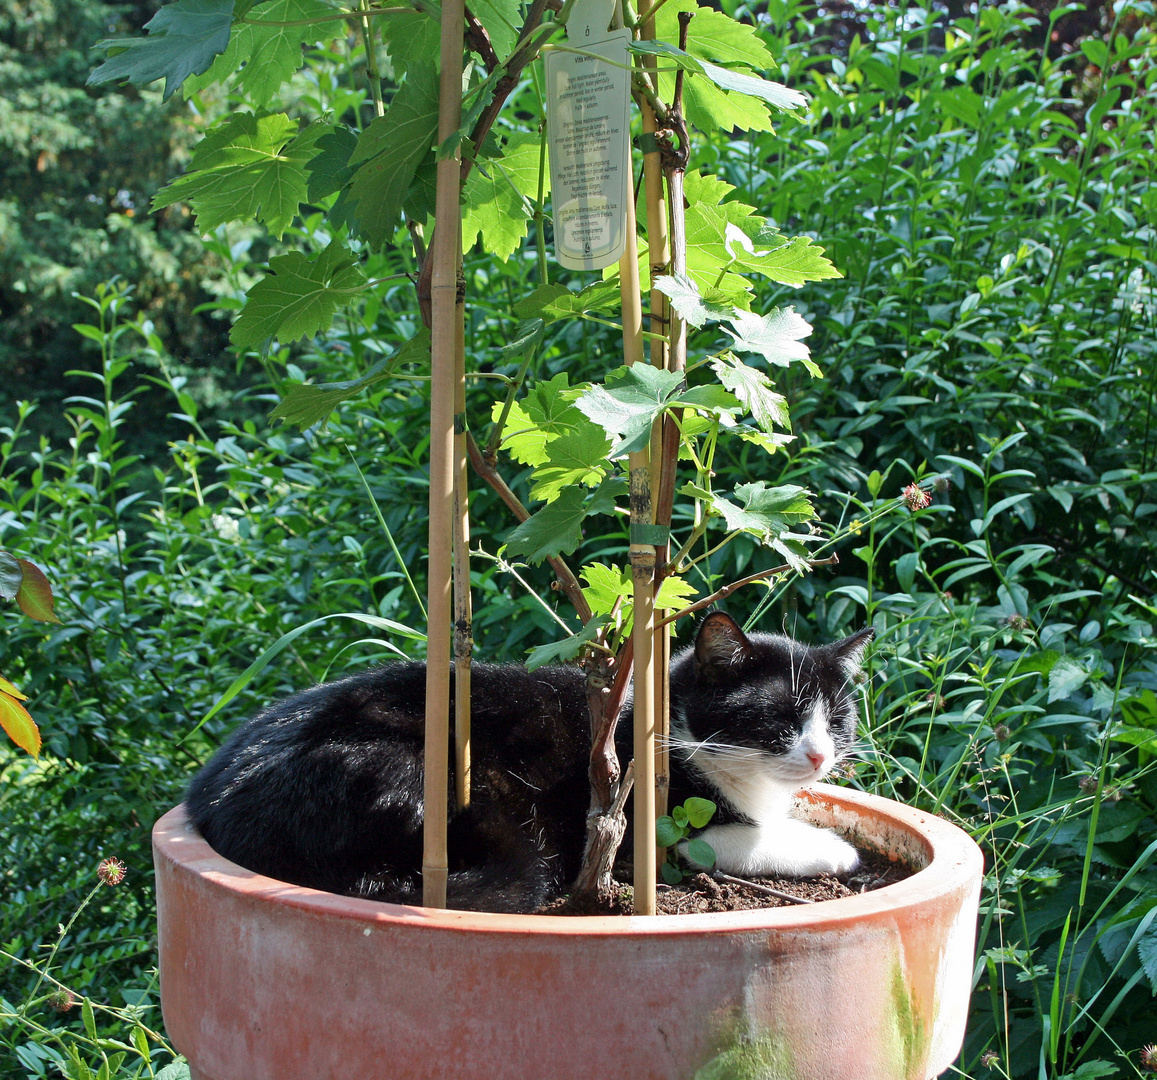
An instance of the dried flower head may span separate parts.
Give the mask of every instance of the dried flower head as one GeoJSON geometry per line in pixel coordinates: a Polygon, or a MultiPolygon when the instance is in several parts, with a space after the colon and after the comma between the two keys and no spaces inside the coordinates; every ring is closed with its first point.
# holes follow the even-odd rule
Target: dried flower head
{"type": "Polygon", "coordinates": [[[1027,618],[1017,613],[1009,615],[1006,619],[1006,624],[1015,631],[1022,631],[1028,628],[1030,624],[1027,618]]]}
{"type": "Polygon", "coordinates": [[[1097,777],[1091,775],[1081,776],[1078,782],[1078,786],[1081,792],[1085,794],[1094,794],[1098,788],[1099,784],[1097,777]]]}
{"type": "Polygon", "coordinates": [[[933,487],[936,492],[942,493],[947,491],[951,485],[951,481],[949,476],[942,474],[935,477],[933,483],[933,487]]]}
{"type": "Polygon", "coordinates": [[[114,886],[118,884],[124,879],[126,872],[126,865],[118,859],[110,857],[102,860],[97,869],[97,875],[101,882],[107,885],[114,886]]]}
{"type": "Polygon", "coordinates": [[[1011,729],[1006,725],[1002,723],[995,725],[993,733],[995,739],[1000,742],[1005,742],[1009,740],[1011,736],[1011,729]]]}
{"type": "Polygon", "coordinates": [[[999,1060],[999,1056],[995,1050],[986,1050],[981,1057],[981,1064],[987,1068],[991,1068],[995,1066],[999,1060]]]}
{"type": "Polygon", "coordinates": [[[1157,1073],[1157,1044],[1148,1044],[1141,1048],[1140,1055],[1140,1063],[1143,1069],[1148,1071],[1157,1073]]]}
{"type": "Polygon", "coordinates": [[[933,692],[926,696],[925,700],[931,707],[934,712],[941,712],[946,706],[946,700],[943,696],[933,692]]]}
{"type": "Polygon", "coordinates": [[[61,987],[49,994],[45,1002],[52,1011],[63,1014],[71,1010],[77,1003],[77,999],[71,990],[61,987]]]}
{"type": "Polygon", "coordinates": [[[910,510],[915,511],[923,509],[930,505],[931,497],[929,493],[913,482],[903,489],[902,497],[904,502],[910,510]]]}

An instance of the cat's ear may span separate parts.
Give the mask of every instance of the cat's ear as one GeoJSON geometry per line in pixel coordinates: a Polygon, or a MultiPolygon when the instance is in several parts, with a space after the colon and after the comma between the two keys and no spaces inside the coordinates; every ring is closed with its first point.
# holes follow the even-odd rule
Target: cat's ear
{"type": "Polygon", "coordinates": [[[846,638],[832,644],[828,647],[836,657],[847,676],[854,676],[861,670],[864,654],[868,645],[875,638],[875,631],[871,628],[865,628],[846,638]]]}
{"type": "Polygon", "coordinates": [[[712,680],[747,658],[751,651],[751,644],[737,623],[729,616],[721,612],[716,612],[707,616],[700,625],[695,642],[696,671],[702,679],[712,680]]]}

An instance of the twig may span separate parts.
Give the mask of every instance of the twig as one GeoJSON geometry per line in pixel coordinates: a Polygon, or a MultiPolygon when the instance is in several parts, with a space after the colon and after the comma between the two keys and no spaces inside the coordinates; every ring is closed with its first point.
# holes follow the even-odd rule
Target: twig
{"type": "MultiPolygon", "coordinates": [[[[660,622],[660,626],[668,624],[678,619],[707,607],[719,600],[724,599],[738,589],[748,584],[784,573],[794,569],[789,563],[753,574],[726,585],[707,597],[669,616],[660,622]]],[[[824,559],[807,560],[808,568],[814,568],[819,566],[837,564],[840,559],[834,554],[824,559]]]]}
{"type": "Polygon", "coordinates": [[[743,885],[758,892],[773,896],[797,904],[811,904],[816,902],[809,898],[800,897],[776,888],[714,870],[710,875],[714,879],[730,883],[743,885]]]}

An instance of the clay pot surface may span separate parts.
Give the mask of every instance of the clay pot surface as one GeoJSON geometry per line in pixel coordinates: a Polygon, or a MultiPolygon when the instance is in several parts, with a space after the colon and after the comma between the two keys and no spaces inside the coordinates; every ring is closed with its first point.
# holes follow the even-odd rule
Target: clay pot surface
{"type": "Polygon", "coordinates": [[[833,826],[853,841],[924,867],[904,881],[854,897],[786,908],[683,916],[575,917],[493,914],[400,906],[318,892],[254,874],[218,856],[193,829],[179,806],[154,826],[162,1005],[167,1033],[191,1066],[193,1080],[846,1080],[930,1080],[949,1066],[962,1043],[970,993],[983,857],[972,840],[952,824],[895,802],[844,788],[820,785],[801,795],[801,813],[816,824],[833,826]]]}

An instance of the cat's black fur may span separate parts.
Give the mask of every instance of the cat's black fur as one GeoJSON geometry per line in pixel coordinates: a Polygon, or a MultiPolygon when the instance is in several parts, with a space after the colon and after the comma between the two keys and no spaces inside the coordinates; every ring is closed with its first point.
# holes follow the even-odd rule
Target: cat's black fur
{"type": "MultiPolygon", "coordinates": [[[[251,870],[302,886],[402,903],[421,902],[425,664],[401,662],[308,690],[267,709],[239,728],[191,782],[186,801],[192,821],[216,852],[251,870]]],[[[830,840],[819,869],[849,870],[849,847],[832,834],[787,819],[791,793],[826,774],[853,743],[857,712],[848,685],[872,631],[817,649],[771,635],[744,635],[729,617],[717,612],[702,621],[695,644],[672,659],[670,678],[672,704],[671,805],[697,794],[720,806],[704,837],[717,847],[721,869],[814,873],[816,837],[830,840]],[[784,834],[790,836],[787,862],[779,856],[784,834]],[[812,755],[801,770],[787,763],[812,755]]],[[[518,665],[475,664],[472,671],[472,805],[450,814],[450,906],[526,912],[559,894],[577,874],[584,845],[589,741],[584,672],[572,666],[528,670],[518,665]]],[[[630,702],[619,727],[619,756],[630,756],[630,702]]]]}

